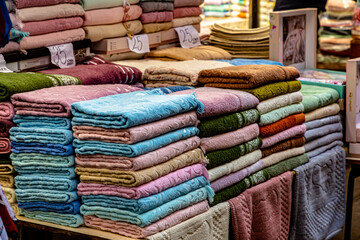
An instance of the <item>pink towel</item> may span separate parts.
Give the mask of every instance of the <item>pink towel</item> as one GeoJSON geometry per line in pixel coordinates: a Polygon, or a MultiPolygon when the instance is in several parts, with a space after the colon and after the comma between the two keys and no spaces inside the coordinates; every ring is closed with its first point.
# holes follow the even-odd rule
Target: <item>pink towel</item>
{"type": "Polygon", "coordinates": [[[84,216],[85,224],[86,226],[96,228],[107,231],[126,236],[133,238],[144,238],[151,235],[158,233],[187,220],[193,217],[205,212],[209,210],[208,201],[203,201],[198,203],[181,210],[177,211],[170,215],[154,223],[143,228],[139,227],[139,226],[123,222],[116,222],[111,220],[103,219],[99,218],[95,216],[84,216]]]}
{"type": "Polygon", "coordinates": [[[62,117],[70,117],[71,115],[70,107],[72,103],[76,102],[89,100],[111,95],[112,95],[137,91],[141,91],[141,89],[127,85],[115,84],[107,84],[105,85],[99,85],[95,86],[87,85],[77,85],[61,86],[37,90],[35,91],[16,94],[11,97],[11,100],[15,108],[16,114],[23,115],[43,116],[62,117]]]}
{"type": "Polygon", "coordinates": [[[10,153],[11,149],[10,140],[7,138],[0,138],[0,154],[5,154],[10,153]]]}
{"type": "Polygon", "coordinates": [[[306,127],[303,123],[302,125],[298,125],[286,130],[272,136],[265,138],[262,139],[262,147],[260,148],[266,148],[271,146],[282,141],[296,137],[303,137],[306,131],[306,127]]]}
{"type": "Polygon", "coordinates": [[[10,102],[0,102],[0,119],[12,120],[15,114],[14,107],[10,102]]]}
{"type": "Polygon", "coordinates": [[[9,43],[2,48],[0,48],[0,54],[12,52],[18,52],[22,51],[20,47],[20,44],[16,42],[12,41],[9,42],[9,43]]]}
{"type": "Polygon", "coordinates": [[[292,193],[292,183],[293,175],[291,172],[287,172],[279,176],[271,179],[263,183],[248,189],[239,196],[228,201],[230,205],[234,240],[247,239],[255,240],[270,239],[278,239],[284,240],[288,239],[290,220],[292,193]]]}
{"type": "Polygon", "coordinates": [[[186,7],[182,8],[176,8],[173,10],[174,18],[180,18],[187,17],[200,16],[202,13],[202,9],[199,7],[186,7]]]}
{"type": "Polygon", "coordinates": [[[203,164],[197,164],[190,166],[177,170],[157,179],[137,187],[125,187],[112,185],[108,185],[89,183],[80,183],[78,186],[78,193],[80,196],[85,195],[103,195],[116,196],[131,199],[137,199],[149,196],[163,191],[171,187],[176,186],[189,180],[199,176],[205,176],[208,180],[208,172],[203,164]]]}
{"type": "Polygon", "coordinates": [[[258,124],[253,124],[243,128],[230,132],[210,137],[201,139],[201,148],[205,153],[217,150],[230,148],[237,145],[247,142],[259,136],[259,128],[258,124]]]}
{"type": "Polygon", "coordinates": [[[174,0],[174,6],[175,8],[184,7],[195,6],[199,6],[204,3],[204,0],[174,0]]]}
{"type": "Polygon", "coordinates": [[[66,3],[78,3],[81,1],[79,0],[14,0],[14,2],[16,6],[16,8],[20,9],[20,8],[39,7],[44,6],[61,4],[66,3]]]}
{"type": "Polygon", "coordinates": [[[165,12],[157,12],[143,13],[141,16],[141,20],[143,24],[150,23],[170,22],[173,20],[173,12],[167,11],[163,11],[165,12]]]}

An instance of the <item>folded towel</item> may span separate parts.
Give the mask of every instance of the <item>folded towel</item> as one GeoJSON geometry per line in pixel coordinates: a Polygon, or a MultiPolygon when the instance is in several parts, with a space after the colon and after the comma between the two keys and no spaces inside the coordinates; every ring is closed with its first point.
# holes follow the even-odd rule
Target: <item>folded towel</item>
{"type": "Polygon", "coordinates": [[[50,177],[59,178],[61,178],[74,179],[76,176],[74,167],[61,167],[41,166],[34,166],[30,165],[28,166],[16,166],[14,167],[17,172],[22,175],[46,175],[50,177]]]}
{"type": "Polygon", "coordinates": [[[276,164],[287,159],[300,155],[301,155],[305,153],[305,149],[303,145],[302,147],[294,148],[279,152],[273,154],[264,158],[261,160],[264,164],[264,167],[268,167],[276,164]]]}
{"type": "Polygon", "coordinates": [[[15,124],[11,121],[3,119],[0,118],[0,137],[7,137],[9,136],[9,132],[10,128],[12,128],[14,125],[15,124]]]}
{"type": "Polygon", "coordinates": [[[154,209],[144,213],[140,214],[133,213],[129,211],[123,210],[107,207],[99,207],[84,205],[81,206],[80,211],[83,215],[94,215],[101,218],[109,219],[115,221],[121,221],[137,225],[141,227],[147,226],[167,216],[176,211],[187,207],[194,204],[208,199],[212,200],[214,193],[210,186],[206,186],[185,195],[181,196],[154,209]]]}
{"type": "Polygon", "coordinates": [[[202,119],[198,127],[200,131],[199,137],[203,138],[208,137],[215,136],[224,133],[231,132],[257,122],[260,116],[259,113],[255,108],[250,110],[244,111],[223,116],[206,118],[202,119]]]}
{"type": "MultiPolygon", "coordinates": [[[[0,117],[1,119],[10,120],[14,118],[15,113],[13,105],[9,102],[0,102],[0,117]]],[[[5,100],[5,98],[2,98],[3,93],[2,95],[1,93],[0,98],[3,100],[5,100]]],[[[1,88],[3,87],[1,86],[0,86],[1,88]]]]}
{"type": "Polygon", "coordinates": [[[294,93],[290,93],[283,95],[282,95],[260,102],[258,106],[257,107],[258,110],[261,115],[272,111],[279,108],[298,103],[301,103],[303,99],[303,96],[301,92],[292,92],[294,93]]]}
{"type": "MultiPolygon", "coordinates": [[[[195,89],[195,87],[187,86],[168,86],[170,87],[166,87],[156,88],[159,92],[160,91],[165,94],[170,94],[175,92],[182,91],[186,90],[195,89]]],[[[154,88],[147,88],[144,90],[153,90],[154,88]]],[[[1,104],[0,106],[1,108],[1,104]]]]}
{"type": "Polygon", "coordinates": [[[249,89],[259,87],[270,83],[288,81],[293,80],[300,76],[300,75],[297,69],[293,67],[286,67],[274,65],[245,65],[241,66],[234,66],[228,67],[209,70],[204,70],[199,73],[199,82],[206,86],[213,87],[218,87],[219,83],[226,86],[223,88],[249,89]],[[212,86],[212,84],[217,84],[216,86],[212,86]]]}
{"type": "Polygon", "coordinates": [[[67,203],[63,203],[65,204],[59,203],[38,202],[23,202],[25,203],[20,202],[18,203],[18,207],[22,209],[24,209],[28,211],[36,211],[49,212],[53,212],[61,214],[79,214],[80,212],[80,205],[81,205],[80,201],[73,201],[75,202],[67,203]]]}
{"type": "Polygon", "coordinates": [[[260,119],[259,126],[261,127],[274,123],[283,119],[291,115],[296,114],[302,113],[304,109],[302,104],[300,103],[296,104],[295,104],[283,107],[272,111],[265,114],[260,115],[260,119]]]}
{"type": "Polygon", "coordinates": [[[343,123],[339,122],[337,123],[336,123],[325,125],[321,127],[309,130],[306,131],[305,136],[306,142],[309,142],[317,138],[323,137],[329,134],[337,132],[342,132],[343,128],[342,124],[343,123]]]}
{"type": "Polygon", "coordinates": [[[205,161],[205,158],[201,149],[196,149],[185,153],[170,160],[164,163],[143,170],[135,171],[122,171],[105,169],[76,167],[76,173],[80,175],[81,182],[96,183],[108,184],[124,186],[129,187],[135,187],[149,182],[170,173],[174,171],[197,163],[201,163],[205,161]]]}
{"type": "MultiPolygon", "coordinates": [[[[235,66],[244,65],[276,65],[283,66],[283,64],[278,62],[274,61],[259,59],[247,59],[235,58],[237,59],[227,60],[216,60],[219,61],[224,61],[229,63],[235,66]]],[[[180,2],[184,1],[185,0],[177,0],[180,2]]],[[[187,0],[185,1],[190,1],[191,0],[187,0]]]]}
{"type": "Polygon", "coordinates": [[[36,153],[48,155],[61,156],[66,156],[70,155],[74,153],[73,147],[71,144],[67,145],[55,144],[50,144],[30,143],[24,143],[11,141],[11,150],[12,152],[17,154],[22,153],[36,153]]]}
{"type": "Polygon", "coordinates": [[[10,135],[10,140],[13,141],[27,143],[32,143],[55,144],[60,144],[64,145],[71,144],[73,140],[73,132],[70,130],[43,128],[16,127],[13,127],[10,131],[11,137],[10,135]]]}
{"type": "Polygon", "coordinates": [[[35,202],[39,201],[53,203],[69,203],[75,201],[79,198],[76,192],[76,191],[67,192],[61,191],[52,190],[44,189],[16,189],[15,192],[18,202],[35,202]]]}
{"type": "MultiPolygon", "coordinates": [[[[299,138],[294,138],[283,141],[272,146],[267,148],[261,149],[263,158],[264,158],[278,152],[284,151],[289,149],[301,147],[305,145],[305,138],[303,137],[297,137],[299,138]]],[[[306,147],[305,148],[306,150],[306,147]]]]}
{"type": "Polygon", "coordinates": [[[304,135],[306,131],[306,126],[303,124],[301,124],[288,129],[284,131],[269,137],[265,138],[262,139],[262,144],[261,148],[267,148],[276,144],[282,141],[287,140],[291,138],[304,136],[304,135]]]}
{"type": "Polygon", "coordinates": [[[18,209],[18,204],[16,203],[12,204],[11,205],[11,206],[15,214],[15,216],[20,216],[21,214],[19,207],[18,209]]]}
{"type": "Polygon", "coordinates": [[[340,108],[339,104],[335,103],[330,105],[329,105],[315,110],[311,112],[305,114],[305,122],[308,122],[327,117],[338,114],[340,112],[340,108]]]}
{"type": "Polygon", "coordinates": [[[335,115],[331,116],[323,118],[320,119],[307,122],[305,124],[307,131],[314,129],[319,128],[326,125],[337,123],[341,122],[341,116],[339,115],[335,115]]]}
{"type": "Polygon", "coordinates": [[[151,23],[143,24],[142,26],[143,28],[143,32],[147,34],[157,32],[164,31],[172,28],[173,27],[172,22],[164,22],[160,23],[151,23]]]}
{"type": "Polygon", "coordinates": [[[151,195],[159,193],[171,187],[173,187],[196,177],[203,176],[208,179],[208,173],[205,167],[201,164],[195,164],[175,171],[168,174],[164,176],[142,185],[138,187],[126,187],[111,185],[94,184],[86,183],[80,183],[78,186],[78,195],[103,195],[116,196],[129,199],[137,199],[147,197],[151,195]]]}
{"type": "Polygon", "coordinates": [[[174,13],[174,18],[181,18],[186,17],[199,16],[203,13],[201,8],[199,7],[185,7],[183,8],[174,8],[173,15],[174,13]]]}
{"type": "Polygon", "coordinates": [[[0,175],[0,186],[4,187],[13,188],[15,184],[14,177],[13,175],[0,175]]]}
{"type": "Polygon", "coordinates": [[[189,25],[193,25],[200,24],[202,20],[203,20],[201,16],[194,16],[192,17],[174,18],[172,21],[172,26],[175,28],[189,25]]]}
{"type": "Polygon", "coordinates": [[[329,88],[310,85],[306,85],[304,84],[300,90],[304,97],[303,98],[302,104],[304,105],[304,112],[309,112],[327,105],[329,105],[335,102],[339,99],[339,94],[336,90],[329,88]]]}
{"type": "Polygon", "coordinates": [[[55,117],[35,116],[34,116],[15,115],[13,120],[15,124],[19,127],[24,128],[52,128],[70,130],[71,128],[71,121],[69,118],[55,117]]]}
{"type": "Polygon", "coordinates": [[[300,124],[303,124],[305,121],[305,115],[302,113],[298,114],[297,114],[289,116],[278,121],[268,125],[260,127],[260,136],[263,138],[271,136],[286,130],[300,124]]]}
{"type": "Polygon", "coordinates": [[[0,138],[0,154],[5,154],[10,153],[11,150],[10,141],[8,138],[0,138]]]}
{"type": "Polygon", "coordinates": [[[173,3],[169,2],[164,2],[155,1],[151,2],[140,2],[140,5],[143,11],[143,13],[155,12],[168,11],[173,11],[174,8],[173,3]]]}
{"type": "Polygon", "coordinates": [[[141,20],[143,24],[150,23],[156,23],[167,22],[171,22],[173,18],[173,12],[169,11],[162,11],[160,12],[155,12],[143,13],[141,16],[141,20]]]}
{"type": "Polygon", "coordinates": [[[12,165],[6,164],[0,164],[0,175],[8,175],[13,173],[14,171],[14,169],[12,165]]]}
{"type": "Polygon", "coordinates": [[[57,156],[41,154],[31,153],[26,153],[16,154],[12,153],[10,157],[11,157],[12,163],[14,166],[21,167],[56,167],[61,168],[70,167],[74,166],[75,160],[74,161],[74,156],[57,156]]]}
{"type": "Polygon", "coordinates": [[[3,186],[2,189],[4,193],[10,204],[16,203],[16,198],[17,198],[15,194],[15,189],[6,187],[3,186]]]}
{"type": "Polygon", "coordinates": [[[16,0],[14,1],[16,8],[20,9],[22,8],[37,7],[44,6],[61,4],[66,3],[77,3],[80,1],[78,0],[42,0],[38,1],[26,0],[16,0]]]}
{"type": "Polygon", "coordinates": [[[34,175],[20,175],[15,177],[16,185],[17,189],[44,189],[60,191],[66,191],[70,192],[76,190],[78,182],[76,179],[58,178],[48,176],[44,175],[38,175],[32,174],[34,175]]]}
{"type": "MultiPolygon", "coordinates": [[[[80,3],[81,5],[86,11],[94,9],[101,9],[114,7],[121,6],[124,4],[124,0],[104,0],[100,1],[96,0],[80,0],[80,3]]],[[[128,0],[126,1],[130,4],[136,4],[140,1],[138,0],[128,0]]]]}
{"type": "Polygon", "coordinates": [[[201,141],[201,148],[205,153],[217,150],[226,149],[249,141],[259,136],[259,128],[258,124],[252,124],[252,125],[230,132],[207,138],[202,138],[201,141]]]}
{"type": "Polygon", "coordinates": [[[84,224],[82,215],[76,214],[77,215],[71,214],[62,214],[53,212],[33,211],[29,211],[22,209],[21,212],[24,216],[30,218],[38,220],[52,223],[71,227],[78,227],[84,224]]]}
{"type": "Polygon", "coordinates": [[[306,153],[309,157],[310,158],[316,157],[317,156],[325,152],[338,146],[342,147],[344,146],[344,142],[341,140],[336,140],[336,141],[329,143],[331,144],[324,145],[306,153]]]}

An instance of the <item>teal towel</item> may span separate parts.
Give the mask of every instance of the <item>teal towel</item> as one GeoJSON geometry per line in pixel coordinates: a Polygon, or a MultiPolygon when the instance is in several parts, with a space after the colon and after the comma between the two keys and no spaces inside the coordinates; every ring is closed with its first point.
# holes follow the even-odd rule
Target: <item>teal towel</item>
{"type": "Polygon", "coordinates": [[[19,174],[24,175],[46,175],[50,177],[72,179],[76,177],[75,168],[73,167],[66,167],[62,168],[46,166],[24,166],[18,167],[20,166],[15,166],[14,168],[19,174]]]}
{"type": "Polygon", "coordinates": [[[16,197],[18,202],[35,202],[40,201],[58,203],[69,203],[79,199],[79,198],[76,191],[67,192],[65,191],[59,191],[43,189],[35,188],[37,189],[16,189],[15,192],[16,197]]]}
{"type": "Polygon", "coordinates": [[[304,113],[309,112],[314,110],[331,104],[335,102],[339,99],[339,94],[336,90],[329,88],[310,85],[302,85],[302,87],[300,91],[303,95],[303,99],[302,103],[304,107],[304,113]]]}
{"type": "Polygon", "coordinates": [[[15,115],[13,119],[13,121],[18,127],[39,128],[52,128],[70,130],[71,128],[71,121],[69,118],[53,117],[35,116],[31,116],[15,115]]]}
{"type": "Polygon", "coordinates": [[[137,214],[129,211],[106,207],[82,205],[80,211],[83,215],[94,215],[101,218],[109,219],[115,221],[120,221],[125,222],[143,227],[147,226],[177,211],[185,208],[194,204],[205,200],[209,198],[211,202],[214,195],[214,193],[211,187],[208,184],[207,186],[196,190],[188,194],[182,196],[176,199],[166,203],[154,209],[142,214],[137,214]]]}
{"type": "Polygon", "coordinates": [[[55,144],[59,144],[66,145],[72,143],[73,138],[73,134],[71,130],[58,129],[42,128],[33,127],[35,128],[16,127],[10,128],[10,139],[11,141],[31,143],[55,144]]]}
{"type": "Polygon", "coordinates": [[[50,155],[35,153],[22,153],[18,154],[12,153],[10,157],[12,161],[12,165],[20,167],[36,166],[53,167],[63,168],[66,167],[71,167],[75,165],[75,159],[74,155],[66,156],[60,156],[50,155]]]}
{"type": "Polygon", "coordinates": [[[20,189],[44,189],[62,191],[75,191],[77,188],[78,180],[74,179],[58,178],[51,177],[44,175],[19,175],[15,177],[15,186],[20,189]]]}
{"type": "Polygon", "coordinates": [[[274,110],[262,115],[260,115],[260,119],[259,126],[265,126],[276,122],[291,115],[301,113],[304,111],[304,108],[302,104],[300,103],[298,104],[294,104],[277,109],[274,110]]]}
{"type": "Polygon", "coordinates": [[[26,217],[46,222],[72,227],[78,227],[84,224],[84,221],[82,216],[78,214],[74,215],[75,214],[61,214],[52,212],[34,211],[29,211],[22,209],[21,208],[21,213],[26,217]]]}
{"type": "MultiPolygon", "coordinates": [[[[302,84],[302,86],[307,85],[317,86],[330,88],[335,90],[337,91],[339,95],[339,99],[345,99],[346,97],[346,85],[340,85],[324,83],[308,81],[304,80],[300,80],[300,81],[302,84]]],[[[342,73],[346,74],[345,72],[342,73]]]]}
{"type": "Polygon", "coordinates": [[[73,145],[75,148],[75,152],[79,154],[88,154],[92,155],[97,154],[114,155],[130,157],[135,157],[163,147],[177,141],[181,140],[186,139],[199,134],[199,130],[195,127],[189,127],[181,129],[144,141],[130,145],[128,144],[112,143],[96,141],[84,141],[76,139],[74,140],[73,145]]]}

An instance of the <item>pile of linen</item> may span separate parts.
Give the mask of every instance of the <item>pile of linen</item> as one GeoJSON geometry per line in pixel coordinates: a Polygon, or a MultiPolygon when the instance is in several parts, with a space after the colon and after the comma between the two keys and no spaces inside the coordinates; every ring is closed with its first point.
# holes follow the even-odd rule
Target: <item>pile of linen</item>
{"type": "Polygon", "coordinates": [[[110,96],[94,100],[75,103],[71,107],[74,117],[72,121],[75,139],[74,144],[76,155],[76,172],[80,177],[80,183],[78,187],[78,194],[82,196],[83,205],[79,211],[84,215],[85,225],[131,237],[142,238],[155,234],[203,212],[209,209],[207,199],[212,200],[213,192],[208,181],[208,173],[204,165],[205,157],[200,147],[200,140],[198,136],[196,108],[201,112],[203,108],[194,95],[180,95],[176,96],[164,95],[160,91],[154,90],[110,96]]]}
{"type": "Polygon", "coordinates": [[[273,10],[275,6],[275,0],[260,0],[260,26],[269,26],[270,24],[269,19],[270,21],[270,13],[274,11],[273,10]]]}
{"type": "Polygon", "coordinates": [[[97,1],[99,0],[82,0],[81,5],[85,11],[84,20],[84,29],[86,33],[86,38],[91,40],[93,43],[107,38],[115,38],[128,36],[137,34],[141,32],[143,27],[141,22],[139,19],[142,13],[141,7],[137,4],[140,0],[129,0],[125,2],[122,0],[117,1],[107,0],[97,1]]]}
{"type": "Polygon", "coordinates": [[[231,17],[232,15],[232,10],[233,12],[232,6],[233,4],[231,0],[205,0],[203,8],[204,14],[207,17],[220,17],[218,18],[231,17]]]}
{"type": "Polygon", "coordinates": [[[82,40],[85,38],[85,33],[82,28],[84,11],[79,4],[79,0],[58,0],[40,1],[16,0],[14,2],[16,8],[14,12],[10,14],[14,28],[21,31],[30,33],[30,37],[25,38],[20,43],[20,49],[30,49],[50,46],[82,40]]]}
{"type": "Polygon", "coordinates": [[[174,0],[158,1],[160,0],[140,0],[140,5],[142,9],[141,21],[143,25],[143,33],[150,33],[162,31],[172,28],[172,21],[174,17],[173,13],[174,5],[174,0]]]}
{"type": "Polygon", "coordinates": [[[175,27],[180,27],[188,25],[193,25],[200,24],[202,20],[201,16],[200,15],[202,14],[202,10],[199,6],[203,3],[203,0],[187,1],[189,0],[174,0],[174,5],[173,15],[174,19],[172,21],[172,27],[177,28],[175,27]]]}

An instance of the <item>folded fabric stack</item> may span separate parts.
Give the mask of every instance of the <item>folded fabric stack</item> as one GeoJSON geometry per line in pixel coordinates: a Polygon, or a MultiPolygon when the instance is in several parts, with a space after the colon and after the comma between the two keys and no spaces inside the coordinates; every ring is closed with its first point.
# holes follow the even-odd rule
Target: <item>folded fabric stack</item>
{"type": "Polygon", "coordinates": [[[261,27],[265,26],[269,26],[270,24],[269,19],[270,21],[270,13],[274,11],[273,10],[275,6],[275,0],[260,0],[260,25],[261,27]]]}
{"type": "Polygon", "coordinates": [[[12,146],[11,158],[15,169],[19,174],[15,179],[17,188],[15,192],[22,212],[26,217],[73,227],[77,227],[83,224],[83,218],[79,215],[80,205],[79,197],[76,192],[77,182],[74,168],[75,162],[72,145],[73,135],[71,128],[71,116],[70,107],[72,103],[116,94],[142,90],[135,87],[125,85],[116,84],[112,85],[86,86],[81,85],[56,87],[12,95],[12,100],[16,113],[14,120],[18,127],[14,127],[10,130],[12,146]]]}
{"type": "Polygon", "coordinates": [[[143,33],[150,33],[157,32],[170,29],[172,26],[174,4],[174,0],[168,0],[164,1],[156,0],[140,0],[140,6],[142,9],[141,21],[143,25],[143,33]]]}
{"type": "Polygon", "coordinates": [[[202,10],[200,6],[203,2],[203,0],[202,1],[196,0],[198,1],[192,1],[191,3],[187,0],[178,0],[177,2],[173,11],[174,18],[172,21],[172,25],[174,28],[183,26],[190,25],[200,24],[202,20],[201,13],[202,15],[202,10]],[[181,6],[178,5],[182,2],[181,6]]]}
{"type": "Polygon", "coordinates": [[[137,4],[140,0],[126,0],[128,1],[120,0],[116,1],[112,0],[81,0],[81,5],[85,11],[84,20],[84,29],[86,33],[86,38],[91,40],[93,43],[107,38],[115,38],[128,36],[140,33],[143,27],[141,22],[139,19],[142,13],[141,7],[137,4]]]}
{"type": "Polygon", "coordinates": [[[208,173],[204,165],[205,157],[200,147],[200,140],[197,136],[199,130],[195,127],[198,121],[195,110],[201,111],[203,108],[194,95],[179,95],[175,96],[165,95],[159,91],[153,90],[112,96],[72,104],[72,113],[74,117],[72,121],[75,139],[74,144],[76,155],[76,173],[81,176],[78,192],[82,197],[83,204],[80,211],[84,216],[86,225],[121,234],[129,237],[142,238],[164,230],[194,216],[207,211],[209,207],[206,200],[213,198],[213,192],[208,181],[208,173]]]}
{"type": "Polygon", "coordinates": [[[82,40],[85,38],[85,33],[82,28],[84,11],[80,5],[78,4],[79,0],[51,0],[43,1],[15,0],[16,12],[10,14],[14,28],[21,31],[30,33],[30,37],[23,39],[20,43],[20,49],[30,49],[50,46],[82,40]]]}

